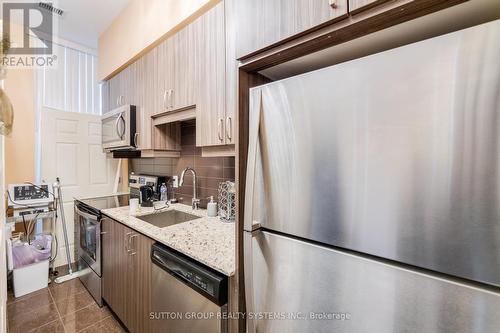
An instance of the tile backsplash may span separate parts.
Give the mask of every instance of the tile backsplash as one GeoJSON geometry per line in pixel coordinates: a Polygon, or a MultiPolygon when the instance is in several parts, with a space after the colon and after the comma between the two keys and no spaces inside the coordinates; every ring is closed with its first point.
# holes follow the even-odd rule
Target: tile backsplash
{"type": "MultiPolygon", "coordinates": [[[[153,158],[131,159],[129,162],[129,169],[137,174],[147,174],[172,176],[176,175],[180,176],[183,169],[189,166],[195,170],[197,175],[197,195],[201,200],[200,206],[205,208],[208,201],[207,197],[213,195],[217,202],[218,186],[220,182],[228,180],[234,181],[235,175],[235,157],[201,157],[201,148],[196,147],[196,133],[195,120],[181,123],[181,154],[180,158],[153,158]]],[[[191,204],[193,190],[192,185],[192,177],[189,172],[185,177],[183,186],[174,189],[175,195],[179,202],[187,204],[191,204]]]]}

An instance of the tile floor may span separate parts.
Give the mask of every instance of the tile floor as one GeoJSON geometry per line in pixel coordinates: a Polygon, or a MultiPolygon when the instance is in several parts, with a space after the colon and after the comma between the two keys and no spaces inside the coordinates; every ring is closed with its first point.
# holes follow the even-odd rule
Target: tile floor
{"type": "Polygon", "coordinates": [[[74,279],[61,284],[50,283],[49,287],[15,299],[13,293],[9,291],[7,305],[8,333],[47,332],[65,332],[69,333],[78,332],[121,332],[126,332],[107,307],[99,308],[79,279],[74,279]]]}

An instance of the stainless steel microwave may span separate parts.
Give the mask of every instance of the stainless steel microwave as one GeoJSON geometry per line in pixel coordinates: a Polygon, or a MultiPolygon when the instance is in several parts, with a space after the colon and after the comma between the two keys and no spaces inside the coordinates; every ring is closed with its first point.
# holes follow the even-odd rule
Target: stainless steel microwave
{"type": "Polygon", "coordinates": [[[136,129],[136,107],[133,105],[123,105],[103,115],[101,119],[102,129],[102,146],[104,150],[110,152],[110,151],[128,149],[135,149],[137,136],[136,129]]]}

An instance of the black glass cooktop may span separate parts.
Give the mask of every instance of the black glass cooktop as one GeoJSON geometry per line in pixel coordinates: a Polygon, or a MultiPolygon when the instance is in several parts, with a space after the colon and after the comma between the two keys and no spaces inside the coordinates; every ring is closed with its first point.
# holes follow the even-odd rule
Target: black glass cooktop
{"type": "Polygon", "coordinates": [[[129,206],[129,198],[130,198],[129,194],[123,194],[121,195],[116,195],[101,197],[78,200],[78,205],[80,209],[96,215],[100,214],[100,211],[106,209],[119,207],[124,206],[129,206]]]}

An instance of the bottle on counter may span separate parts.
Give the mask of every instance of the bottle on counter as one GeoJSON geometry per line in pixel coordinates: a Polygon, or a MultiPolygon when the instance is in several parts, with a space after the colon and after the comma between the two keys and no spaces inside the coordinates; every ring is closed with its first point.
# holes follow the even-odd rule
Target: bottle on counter
{"type": "Polygon", "coordinates": [[[214,200],[213,196],[210,196],[209,198],[210,200],[207,205],[207,215],[210,217],[216,217],[217,215],[217,204],[214,200]]]}
{"type": "Polygon", "coordinates": [[[162,183],[161,187],[160,188],[160,201],[166,201],[168,200],[167,193],[167,187],[165,183],[162,183]]]}

